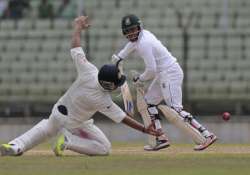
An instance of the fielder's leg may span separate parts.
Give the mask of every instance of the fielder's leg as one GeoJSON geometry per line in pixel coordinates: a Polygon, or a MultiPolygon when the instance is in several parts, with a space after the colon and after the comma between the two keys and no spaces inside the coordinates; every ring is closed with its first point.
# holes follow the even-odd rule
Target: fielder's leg
{"type": "Polygon", "coordinates": [[[49,118],[50,119],[45,119],[41,121],[29,130],[22,135],[9,142],[8,144],[2,144],[0,148],[1,153],[3,156],[6,155],[11,155],[13,156],[20,155],[24,152],[27,151],[40,143],[46,139],[53,136],[57,134],[60,129],[67,118],[59,112],[56,105],[55,105],[49,118]]]}
{"type": "Polygon", "coordinates": [[[39,123],[29,130],[22,135],[9,142],[8,144],[2,144],[0,148],[1,154],[3,156],[17,156],[22,155],[22,153],[32,148],[40,143],[57,132],[56,128],[53,127],[53,124],[54,125],[52,121],[48,119],[45,119],[39,122],[39,123]]]}
{"type": "Polygon", "coordinates": [[[64,150],[70,150],[78,153],[92,156],[99,155],[107,155],[110,153],[111,149],[111,145],[110,143],[104,134],[98,127],[93,124],[93,120],[88,120],[90,121],[85,122],[81,127],[73,129],[65,129],[65,127],[62,131],[62,135],[58,138],[56,143],[54,146],[53,150],[56,156],[62,156],[64,150]]]}

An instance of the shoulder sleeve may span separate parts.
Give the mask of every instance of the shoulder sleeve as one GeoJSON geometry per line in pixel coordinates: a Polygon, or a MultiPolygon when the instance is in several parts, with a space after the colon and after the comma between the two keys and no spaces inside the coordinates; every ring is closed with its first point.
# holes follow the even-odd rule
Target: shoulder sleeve
{"type": "Polygon", "coordinates": [[[94,66],[88,61],[84,52],[82,48],[83,47],[75,47],[77,48],[73,48],[69,51],[71,52],[71,56],[72,58],[78,73],[79,74],[83,72],[87,72],[91,70],[94,66]]]}
{"type": "Polygon", "coordinates": [[[123,59],[127,58],[129,54],[133,52],[135,48],[135,44],[134,44],[130,42],[128,42],[122,50],[117,54],[118,56],[119,57],[123,59]]]}
{"type": "Polygon", "coordinates": [[[143,81],[146,81],[153,78],[155,76],[156,70],[156,62],[155,58],[153,54],[153,45],[152,47],[151,43],[145,42],[140,47],[139,53],[142,58],[143,58],[145,65],[145,70],[142,75],[141,73],[140,79],[143,81]]]}
{"type": "Polygon", "coordinates": [[[71,52],[71,56],[74,62],[75,61],[76,63],[76,61],[80,61],[81,60],[86,62],[87,61],[86,56],[82,48],[83,47],[75,47],[77,48],[73,48],[69,51],[71,52]]]}
{"type": "Polygon", "coordinates": [[[98,111],[100,112],[107,116],[108,117],[112,120],[117,123],[120,123],[126,116],[125,112],[123,112],[121,108],[113,102],[109,105],[108,105],[100,110],[98,111]]]}

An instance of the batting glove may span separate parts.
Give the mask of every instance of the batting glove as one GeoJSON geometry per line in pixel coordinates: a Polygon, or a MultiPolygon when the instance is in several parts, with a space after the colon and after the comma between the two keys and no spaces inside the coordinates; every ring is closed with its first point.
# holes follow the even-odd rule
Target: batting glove
{"type": "Polygon", "coordinates": [[[134,76],[133,78],[133,82],[136,83],[138,83],[140,81],[140,77],[138,76],[134,76]]]}
{"type": "Polygon", "coordinates": [[[112,54],[111,62],[117,66],[118,67],[122,66],[122,63],[123,59],[114,54],[113,56],[112,54]]]}
{"type": "Polygon", "coordinates": [[[140,79],[140,73],[136,72],[138,71],[132,70],[131,69],[130,73],[132,77],[132,82],[133,80],[134,85],[139,86],[137,85],[142,86],[143,86],[143,83],[140,79]]]}
{"type": "Polygon", "coordinates": [[[136,86],[143,87],[144,85],[142,81],[140,80],[140,76],[137,76],[133,77],[132,81],[133,79],[133,84],[136,86]]]}

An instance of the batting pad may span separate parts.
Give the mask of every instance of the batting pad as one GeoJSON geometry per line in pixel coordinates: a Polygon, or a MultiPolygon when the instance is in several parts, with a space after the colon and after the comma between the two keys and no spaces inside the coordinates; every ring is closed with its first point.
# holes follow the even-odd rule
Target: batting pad
{"type": "Polygon", "coordinates": [[[192,138],[196,144],[201,144],[205,143],[206,139],[202,136],[200,132],[198,131],[187,122],[185,122],[183,118],[174,110],[165,105],[159,105],[158,107],[164,115],[167,120],[171,123],[173,124],[182,131],[188,135],[192,137],[192,138]]]}

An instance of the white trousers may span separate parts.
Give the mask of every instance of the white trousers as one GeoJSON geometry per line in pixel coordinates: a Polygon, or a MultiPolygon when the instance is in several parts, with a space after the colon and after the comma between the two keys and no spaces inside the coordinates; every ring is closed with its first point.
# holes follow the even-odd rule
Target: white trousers
{"type": "Polygon", "coordinates": [[[183,118],[188,117],[186,116],[191,117],[190,124],[196,129],[200,132],[201,132],[203,136],[207,137],[211,135],[211,133],[195,119],[191,116],[191,114],[183,110],[182,99],[182,84],[184,75],[182,70],[178,63],[174,63],[170,68],[165,71],[160,72],[155,78],[150,85],[146,94],[145,97],[147,104],[152,104],[157,105],[164,99],[165,103],[170,107],[176,110],[183,118]]]}
{"type": "Polygon", "coordinates": [[[83,154],[92,155],[108,155],[111,149],[111,145],[109,141],[101,130],[97,126],[93,124],[93,119],[86,121],[78,121],[68,116],[62,115],[57,109],[55,105],[49,118],[50,119],[45,119],[41,121],[29,130],[22,135],[16,138],[8,143],[18,145],[22,152],[24,152],[30,149],[44,141],[45,139],[50,138],[57,135],[61,133],[65,135],[67,139],[66,146],[67,149],[83,154]]]}
{"type": "Polygon", "coordinates": [[[178,110],[182,110],[183,106],[182,105],[182,92],[183,72],[181,68],[178,63],[174,63],[168,70],[160,72],[154,79],[150,85],[146,93],[145,98],[146,102],[149,104],[153,104],[157,105],[158,104],[164,99],[165,103],[170,107],[172,107],[178,110]]]}

